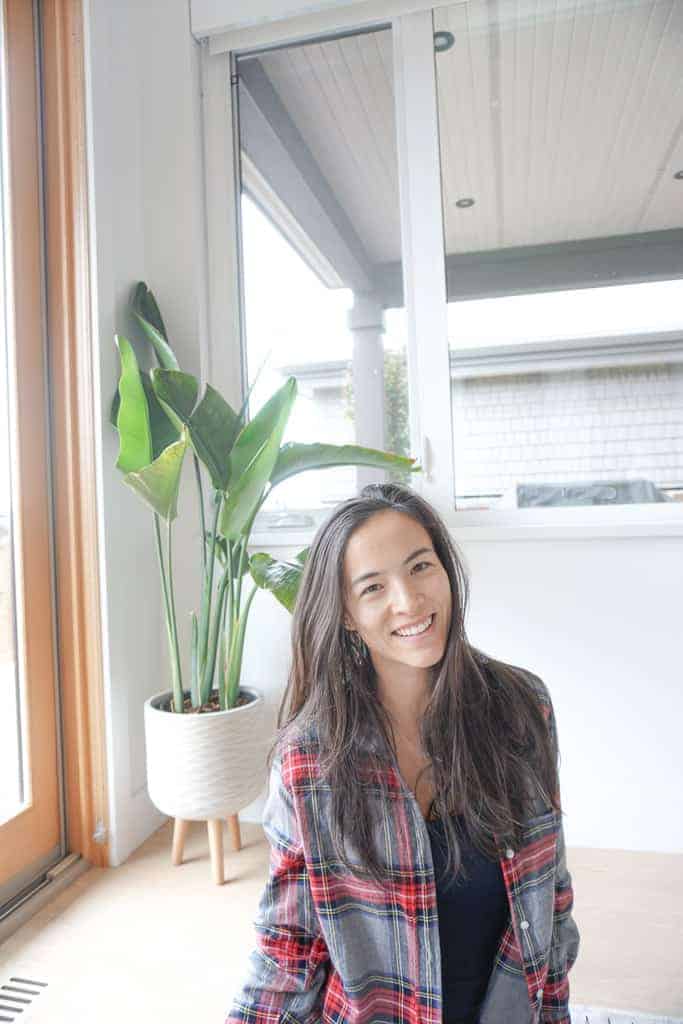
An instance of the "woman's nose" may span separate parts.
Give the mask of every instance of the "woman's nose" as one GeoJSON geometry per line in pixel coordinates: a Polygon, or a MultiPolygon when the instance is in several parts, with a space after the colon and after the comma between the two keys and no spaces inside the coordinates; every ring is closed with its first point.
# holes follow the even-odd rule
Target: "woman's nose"
{"type": "Polygon", "coordinates": [[[413,613],[419,609],[422,599],[417,587],[411,581],[399,580],[394,582],[391,595],[394,612],[413,613]]]}

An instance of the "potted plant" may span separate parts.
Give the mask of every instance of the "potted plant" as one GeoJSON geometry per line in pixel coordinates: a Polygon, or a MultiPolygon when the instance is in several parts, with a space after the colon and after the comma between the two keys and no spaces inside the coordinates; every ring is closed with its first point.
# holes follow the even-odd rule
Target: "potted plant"
{"type": "Polygon", "coordinates": [[[208,382],[201,393],[197,378],[180,370],[156,301],[143,281],[134,288],[130,309],[159,364],[149,372],[140,369],[133,345],[122,335],[115,336],[120,356],[120,378],[110,417],[119,434],[118,467],[128,485],[151,507],[163,597],[171,670],[171,688],[147,700],[144,707],[148,789],[151,800],[163,812],[176,819],[173,858],[179,864],[188,820],[208,820],[215,879],[222,882],[222,818],[230,818],[234,844],[239,848],[238,811],[255,799],[264,783],[266,736],[261,691],[242,684],[242,657],[249,614],[257,589],[269,589],[284,606],[292,610],[307,551],[303,550],[290,562],[278,562],[265,553],[249,554],[250,535],[256,515],[275,486],[298,473],[333,466],[356,465],[405,470],[416,469],[412,459],[354,445],[281,443],[296,396],[296,380],[290,377],[249,421],[246,401],[238,413],[208,382]],[[193,459],[201,532],[201,590],[198,613],[192,612],[188,675],[184,672],[177,627],[172,559],[173,524],[178,514],[178,493],[185,456],[193,459]]]}

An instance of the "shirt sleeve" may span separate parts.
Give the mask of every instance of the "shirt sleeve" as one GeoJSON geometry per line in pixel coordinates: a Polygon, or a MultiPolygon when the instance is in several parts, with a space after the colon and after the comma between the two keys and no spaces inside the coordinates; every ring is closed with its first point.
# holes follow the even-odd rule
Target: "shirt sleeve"
{"type": "Polygon", "coordinates": [[[282,756],[278,752],[271,769],[268,798],[263,813],[263,827],[270,846],[269,876],[261,897],[254,925],[257,938],[256,946],[250,956],[247,975],[235,997],[224,1024],[313,1024],[321,1019],[321,998],[329,967],[329,953],[320,929],[312,899],[295,805],[292,794],[283,781],[282,756]]]}
{"type": "MultiPolygon", "coordinates": [[[[554,910],[548,977],[544,986],[541,1021],[545,1024],[570,1024],[568,973],[577,958],[580,942],[579,931],[572,914],[574,900],[571,876],[567,868],[565,842],[561,817],[556,846],[554,910]]],[[[555,718],[551,700],[548,694],[548,724],[553,748],[559,768],[559,750],[555,718]]]]}

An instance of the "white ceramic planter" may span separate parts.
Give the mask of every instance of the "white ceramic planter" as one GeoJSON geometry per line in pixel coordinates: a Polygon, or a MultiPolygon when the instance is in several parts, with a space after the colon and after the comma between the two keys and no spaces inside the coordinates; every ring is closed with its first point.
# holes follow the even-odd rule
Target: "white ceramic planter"
{"type": "Polygon", "coordinates": [[[170,693],[165,692],[147,699],[144,707],[148,793],[158,810],[172,817],[187,820],[207,820],[227,817],[236,813],[257,798],[266,782],[266,758],[270,737],[266,735],[265,708],[262,693],[250,687],[240,687],[240,693],[254,698],[250,703],[229,710],[198,714],[180,714],[159,709],[170,699],[170,693]]]}

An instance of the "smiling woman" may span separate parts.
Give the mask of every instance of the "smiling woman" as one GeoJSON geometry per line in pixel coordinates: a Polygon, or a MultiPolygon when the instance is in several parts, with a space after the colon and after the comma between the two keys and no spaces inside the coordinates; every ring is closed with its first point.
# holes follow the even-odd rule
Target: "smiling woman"
{"type": "Polygon", "coordinates": [[[557,768],[558,747],[551,698],[543,682],[531,673],[490,659],[470,645],[464,628],[468,586],[461,561],[439,516],[425,500],[402,485],[372,485],[337,507],[316,535],[306,563],[294,613],[292,670],[281,709],[263,828],[271,843],[271,875],[261,898],[250,972],[234,1001],[227,1021],[262,1022],[279,1019],[446,1024],[569,1024],[567,975],[578,953],[579,934],[571,915],[573,893],[565,857],[557,768]]]}
{"type": "Polygon", "coordinates": [[[452,602],[448,575],[437,555],[425,528],[410,515],[389,509],[378,513],[357,529],[348,542],[344,559],[346,628],[368,647],[376,674],[379,698],[405,738],[413,739],[428,694],[429,670],[442,659],[450,626],[452,602]]]}

